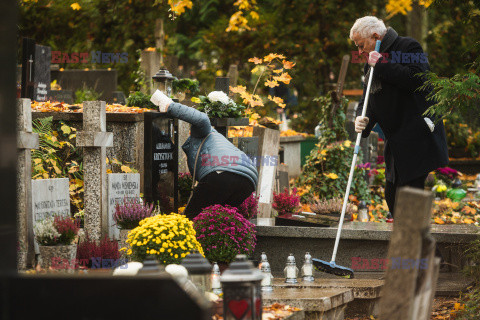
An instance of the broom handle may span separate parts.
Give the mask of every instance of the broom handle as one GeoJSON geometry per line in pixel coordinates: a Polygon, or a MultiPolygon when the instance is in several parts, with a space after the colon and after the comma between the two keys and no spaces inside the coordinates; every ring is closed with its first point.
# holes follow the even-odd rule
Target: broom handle
{"type": "MultiPolygon", "coordinates": [[[[357,135],[352,162],[345,194],[340,218],[333,252],[332,256],[331,263],[335,263],[336,255],[342,229],[345,214],[349,196],[351,185],[353,179],[354,171],[356,164],[358,154],[360,147],[360,143],[362,134],[360,131],[357,135]]],[[[362,110],[362,117],[364,117],[366,113],[367,105],[368,107],[369,96],[373,74],[374,67],[371,67],[370,73],[367,86],[365,98],[362,110]]],[[[381,40],[376,41],[375,51],[379,52],[380,48],[381,40]]]]}

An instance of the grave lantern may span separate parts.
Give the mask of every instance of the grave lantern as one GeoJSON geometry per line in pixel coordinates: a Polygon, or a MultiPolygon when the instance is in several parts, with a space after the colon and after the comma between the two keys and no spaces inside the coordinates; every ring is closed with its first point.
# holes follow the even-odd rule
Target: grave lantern
{"type": "Polygon", "coordinates": [[[358,208],[358,215],[357,220],[363,222],[369,222],[368,209],[364,200],[360,201],[358,208]]]}
{"type": "Polygon", "coordinates": [[[224,294],[223,301],[223,316],[224,320],[262,320],[262,295],[260,286],[263,275],[261,271],[254,267],[252,262],[247,260],[246,255],[237,255],[234,262],[232,262],[227,270],[221,275],[222,290],[224,294]]]}
{"type": "Polygon", "coordinates": [[[165,67],[161,67],[160,69],[152,78],[154,82],[154,88],[159,90],[169,97],[172,95],[172,81],[178,79],[172,75],[165,67]]]}
{"type": "Polygon", "coordinates": [[[195,250],[184,258],[180,264],[188,270],[189,278],[201,293],[204,294],[211,290],[211,273],[212,267],[208,260],[203,257],[197,250],[195,250]]]}

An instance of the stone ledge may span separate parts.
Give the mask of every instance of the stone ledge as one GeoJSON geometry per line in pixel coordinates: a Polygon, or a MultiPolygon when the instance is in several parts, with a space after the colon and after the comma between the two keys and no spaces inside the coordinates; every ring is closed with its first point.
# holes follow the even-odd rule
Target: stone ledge
{"type": "Polygon", "coordinates": [[[285,304],[303,309],[306,312],[318,311],[325,312],[342,307],[354,300],[352,290],[343,288],[344,289],[322,288],[295,288],[275,287],[272,292],[262,292],[262,299],[264,304],[269,304],[276,303],[285,304]]]}
{"type": "MultiPolygon", "coordinates": [[[[32,119],[36,119],[49,117],[53,117],[53,121],[76,121],[83,122],[83,113],[54,112],[44,112],[32,111],[32,119]]],[[[144,122],[144,113],[110,113],[106,112],[106,118],[107,122],[144,122]]],[[[153,113],[157,111],[152,110],[153,113]]]]}
{"type": "MultiPolygon", "coordinates": [[[[302,227],[280,226],[257,226],[257,237],[272,237],[295,238],[335,239],[338,227],[302,227]]],[[[393,224],[370,222],[345,222],[343,227],[341,239],[360,240],[366,240],[389,241],[391,233],[393,228],[393,224]]],[[[472,225],[431,225],[431,233],[438,243],[467,243],[480,238],[479,228],[472,225]]]]}
{"type": "Polygon", "coordinates": [[[306,140],[306,137],[305,137],[301,135],[298,135],[294,136],[286,136],[280,137],[280,143],[288,143],[301,142],[306,140]]]}
{"type": "Polygon", "coordinates": [[[347,289],[351,289],[353,294],[354,299],[372,299],[380,297],[380,290],[384,284],[384,280],[370,279],[345,279],[341,278],[333,279],[316,278],[314,282],[303,282],[300,277],[297,284],[291,284],[285,283],[283,279],[274,279],[273,284],[275,288],[279,287],[292,288],[324,288],[347,289]]]}

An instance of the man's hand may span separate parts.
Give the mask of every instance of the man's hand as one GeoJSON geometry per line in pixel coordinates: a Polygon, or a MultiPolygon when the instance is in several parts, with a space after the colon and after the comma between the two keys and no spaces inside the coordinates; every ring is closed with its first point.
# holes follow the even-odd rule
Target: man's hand
{"type": "Polygon", "coordinates": [[[375,65],[382,56],[379,52],[375,51],[372,51],[369,53],[368,64],[372,67],[376,66],[375,65]]]}
{"type": "Polygon", "coordinates": [[[355,132],[360,133],[365,129],[369,121],[369,119],[368,117],[364,117],[358,116],[355,120],[355,132]]]}
{"type": "Polygon", "coordinates": [[[159,107],[159,112],[167,112],[168,108],[168,106],[174,101],[165,95],[165,94],[158,90],[156,90],[156,91],[152,96],[150,100],[151,102],[159,107]]]}

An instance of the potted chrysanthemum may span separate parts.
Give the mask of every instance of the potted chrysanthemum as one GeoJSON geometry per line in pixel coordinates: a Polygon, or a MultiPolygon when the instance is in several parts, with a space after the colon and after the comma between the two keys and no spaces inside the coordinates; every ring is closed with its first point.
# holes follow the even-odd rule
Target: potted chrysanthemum
{"type": "Polygon", "coordinates": [[[197,234],[197,238],[204,249],[206,258],[212,262],[216,262],[220,265],[229,263],[234,260],[237,254],[242,254],[251,255],[256,245],[256,236],[255,225],[239,213],[237,208],[219,205],[214,205],[203,209],[203,210],[198,216],[193,219],[195,229],[197,234]]]}
{"type": "Polygon", "coordinates": [[[79,222],[69,217],[53,216],[55,217],[48,217],[36,223],[34,227],[34,231],[35,239],[39,245],[39,248],[41,260],[41,266],[45,269],[49,269],[55,261],[62,263],[59,265],[71,265],[76,257],[77,245],[74,241],[79,231],[79,222]]]}
{"type": "Polygon", "coordinates": [[[152,255],[156,256],[159,262],[164,265],[173,264],[179,264],[184,257],[196,249],[203,255],[203,250],[196,238],[196,234],[191,221],[183,215],[175,213],[170,214],[161,214],[149,217],[139,222],[139,226],[130,231],[128,235],[127,243],[132,248],[122,248],[133,261],[143,261],[147,256],[152,255]]]}

